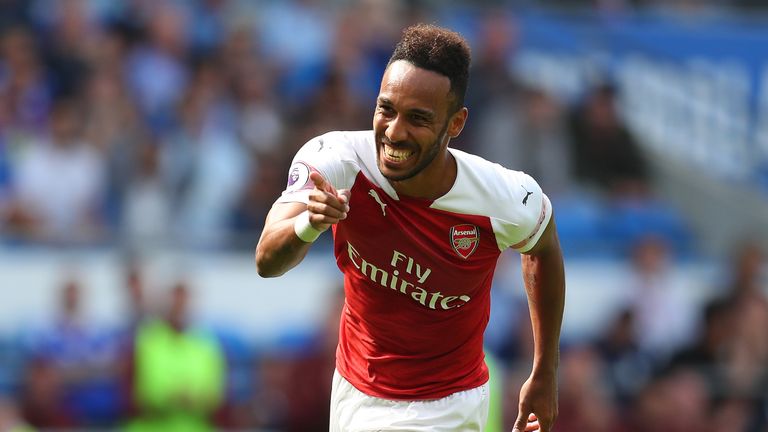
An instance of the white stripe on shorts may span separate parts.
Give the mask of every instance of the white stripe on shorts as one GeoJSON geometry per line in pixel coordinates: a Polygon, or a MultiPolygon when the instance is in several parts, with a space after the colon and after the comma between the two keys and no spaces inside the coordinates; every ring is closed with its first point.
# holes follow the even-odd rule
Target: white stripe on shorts
{"type": "Polygon", "coordinates": [[[389,400],[366,395],[354,387],[335,370],[333,378],[330,413],[330,432],[368,432],[381,431],[436,432],[461,432],[483,431],[487,421],[489,405],[489,386],[487,382],[479,387],[455,393],[440,399],[420,401],[405,401],[389,400]]]}

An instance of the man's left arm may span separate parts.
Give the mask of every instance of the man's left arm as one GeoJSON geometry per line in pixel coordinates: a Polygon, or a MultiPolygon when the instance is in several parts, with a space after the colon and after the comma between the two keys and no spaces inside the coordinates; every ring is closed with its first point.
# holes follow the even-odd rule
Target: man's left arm
{"type": "Polygon", "coordinates": [[[557,374],[559,363],[559,343],[565,296],[565,283],[563,259],[553,215],[539,240],[531,250],[521,255],[523,279],[528,299],[529,309],[534,339],[534,355],[532,372],[520,391],[519,413],[515,425],[514,432],[538,430],[542,432],[550,432],[557,416],[558,407],[557,392],[557,374]]]}

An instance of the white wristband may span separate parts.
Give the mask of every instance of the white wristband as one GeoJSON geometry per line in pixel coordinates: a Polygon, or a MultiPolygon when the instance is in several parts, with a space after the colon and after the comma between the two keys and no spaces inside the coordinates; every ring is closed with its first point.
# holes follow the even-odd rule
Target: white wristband
{"type": "Polygon", "coordinates": [[[294,226],[294,230],[299,239],[307,243],[311,243],[315,241],[320,235],[323,231],[317,229],[312,226],[309,219],[309,215],[308,211],[304,211],[295,218],[294,226]]]}

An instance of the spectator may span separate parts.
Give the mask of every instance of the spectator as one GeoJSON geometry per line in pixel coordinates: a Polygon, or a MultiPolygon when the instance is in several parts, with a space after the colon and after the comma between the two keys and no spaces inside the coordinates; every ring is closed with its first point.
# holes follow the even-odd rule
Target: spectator
{"type": "Polygon", "coordinates": [[[16,25],[8,28],[0,35],[0,128],[6,136],[9,141],[15,144],[17,139],[29,139],[37,135],[37,131],[44,126],[47,120],[51,101],[51,94],[48,73],[41,61],[41,55],[36,41],[28,28],[16,25]]]}
{"type": "Polygon", "coordinates": [[[281,92],[280,96],[294,102],[301,103],[321,81],[330,49],[334,25],[334,15],[330,13],[329,8],[316,0],[300,0],[289,2],[271,2],[261,10],[257,20],[256,30],[259,40],[263,42],[263,54],[268,61],[276,66],[279,75],[282,79],[279,85],[281,92]]]}
{"type": "Polygon", "coordinates": [[[88,10],[86,2],[70,1],[53,3],[45,11],[50,17],[45,29],[45,57],[48,67],[54,72],[51,77],[52,92],[59,98],[73,98],[80,94],[88,74],[88,58],[92,49],[99,39],[96,34],[100,31],[98,23],[88,10]]]}
{"type": "Polygon", "coordinates": [[[740,245],[733,255],[733,262],[731,263],[729,284],[726,288],[730,297],[735,301],[745,303],[754,302],[764,305],[760,307],[768,307],[768,300],[764,291],[768,284],[768,280],[766,280],[764,270],[765,260],[764,253],[758,244],[751,242],[747,242],[740,245]]]}
{"type": "Polygon", "coordinates": [[[153,130],[159,132],[167,130],[171,126],[173,108],[181,101],[188,81],[189,72],[184,63],[188,50],[186,35],[188,23],[184,10],[170,2],[155,2],[150,10],[144,11],[142,18],[147,20],[147,40],[132,49],[126,61],[126,71],[128,83],[147,122],[153,130]]]}
{"type": "Polygon", "coordinates": [[[29,357],[31,364],[28,374],[27,412],[40,410],[40,417],[28,417],[34,426],[45,427],[78,426],[102,426],[113,424],[117,419],[119,399],[117,373],[115,365],[117,344],[111,332],[97,331],[90,327],[82,314],[83,288],[76,278],[67,278],[62,284],[59,296],[59,307],[57,320],[31,343],[29,357]]]}
{"type": "MultiPolygon", "coordinates": [[[[396,1],[384,2],[373,0],[362,0],[347,8],[339,10],[329,60],[331,64],[330,69],[335,70],[342,76],[357,105],[367,108],[368,101],[377,96],[380,82],[380,71],[384,69],[389,58],[391,48],[397,41],[402,28],[408,20],[409,10],[404,2],[396,1]]],[[[367,113],[358,113],[357,117],[367,120],[367,113]]]]}
{"type": "Polygon", "coordinates": [[[122,206],[128,186],[138,175],[140,154],[147,127],[140,120],[138,110],[122,81],[120,69],[115,66],[113,56],[120,56],[122,41],[113,34],[100,41],[97,64],[84,84],[83,97],[85,110],[84,133],[87,141],[91,142],[98,149],[105,154],[108,170],[106,188],[108,192],[106,205],[111,228],[119,228],[124,221],[120,219],[120,214],[124,210],[122,206]]]}
{"type": "Polygon", "coordinates": [[[162,318],[148,320],[138,327],[135,338],[129,379],[134,412],[125,428],[131,432],[153,431],[184,432],[214,431],[212,416],[221,403],[224,390],[226,367],[222,351],[215,339],[209,335],[191,326],[189,315],[190,290],[184,282],[178,282],[171,291],[167,308],[162,318]]]}
{"type": "Polygon", "coordinates": [[[12,190],[14,201],[8,228],[33,239],[48,242],[79,243],[93,241],[103,235],[103,211],[106,162],[102,154],[90,143],[83,140],[81,106],[74,100],[61,100],[56,103],[51,114],[50,137],[42,142],[32,142],[13,167],[14,171],[12,190]]]}
{"type": "Polygon", "coordinates": [[[323,372],[333,371],[335,364],[335,352],[338,341],[339,325],[339,314],[344,303],[343,291],[340,286],[332,295],[323,323],[309,339],[302,338],[297,341],[287,336],[278,348],[258,359],[255,371],[257,381],[256,392],[250,403],[253,415],[252,426],[289,432],[328,430],[331,382],[322,376],[323,372]]]}
{"type": "Polygon", "coordinates": [[[660,360],[665,359],[674,350],[689,342],[693,337],[693,329],[696,323],[694,305],[685,297],[684,292],[687,287],[674,278],[670,270],[673,264],[669,247],[663,239],[653,236],[649,236],[640,239],[634,246],[631,257],[629,276],[626,283],[628,288],[629,297],[627,307],[632,309],[635,320],[635,332],[641,351],[660,360]]]}
{"type": "Polygon", "coordinates": [[[231,218],[234,230],[239,233],[238,238],[232,242],[232,246],[250,249],[254,243],[258,241],[262,229],[264,218],[273,204],[275,191],[285,186],[284,170],[279,169],[280,163],[274,156],[266,155],[261,157],[254,157],[249,175],[242,192],[233,210],[231,218]]]}
{"type": "Polygon", "coordinates": [[[578,346],[570,349],[563,355],[560,381],[561,383],[559,394],[560,402],[560,415],[553,431],[565,431],[617,432],[622,430],[608,390],[602,376],[603,365],[597,352],[587,346],[578,346]]]}
{"type": "Polygon", "coordinates": [[[146,290],[146,278],[141,263],[136,259],[130,259],[126,264],[124,270],[124,291],[127,308],[127,327],[132,336],[134,330],[143,322],[151,317],[151,312],[146,290]]]}
{"type": "Polygon", "coordinates": [[[755,396],[763,392],[768,381],[768,334],[764,331],[768,326],[768,300],[764,291],[766,286],[762,277],[764,258],[761,250],[756,244],[746,243],[734,254],[731,287],[726,297],[735,311],[730,334],[729,359],[726,372],[731,387],[730,391],[738,395],[755,396]]]}
{"type": "Polygon", "coordinates": [[[287,422],[284,426],[285,432],[300,432],[314,430],[324,430],[328,429],[331,383],[326,377],[334,372],[335,364],[335,355],[339,337],[339,319],[344,303],[343,286],[339,286],[331,296],[324,320],[306,351],[291,364],[287,394],[290,402],[287,422]]]}
{"type": "Polygon", "coordinates": [[[632,422],[631,431],[643,432],[658,429],[660,424],[664,430],[670,432],[698,432],[708,430],[708,418],[709,402],[706,391],[706,386],[699,375],[689,370],[681,369],[658,377],[650,382],[638,395],[631,418],[632,422]]]}
{"type": "Polygon", "coordinates": [[[480,129],[477,144],[485,146],[484,154],[505,166],[525,172],[540,180],[542,187],[556,197],[564,195],[572,189],[571,160],[562,109],[554,97],[542,89],[529,87],[518,90],[520,94],[516,99],[504,101],[504,97],[496,97],[496,105],[489,109],[480,129]]]}
{"type": "Polygon", "coordinates": [[[231,129],[231,120],[228,116],[227,102],[221,91],[221,77],[219,69],[213,63],[200,63],[194,78],[180,105],[180,128],[163,142],[161,160],[163,173],[173,197],[172,204],[176,211],[173,216],[176,223],[174,235],[187,246],[222,246],[226,244],[229,218],[243,187],[249,167],[247,153],[231,129]]]}
{"type": "Polygon", "coordinates": [[[467,95],[467,106],[478,120],[476,124],[469,122],[466,128],[467,133],[470,138],[469,142],[464,143],[471,151],[476,149],[478,154],[500,163],[508,168],[521,169],[512,165],[520,161],[516,159],[518,142],[517,132],[520,121],[521,99],[520,85],[509,70],[509,62],[517,43],[517,33],[508,16],[500,11],[494,11],[483,17],[483,24],[479,35],[480,41],[474,49],[467,95]]]}
{"type": "Polygon", "coordinates": [[[596,87],[587,95],[583,104],[575,110],[571,119],[571,137],[575,174],[583,182],[607,194],[619,197],[646,196],[648,192],[649,168],[633,136],[625,125],[617,108],[617,89],[611,85],[605,84],[596,87]]]}
{"type": "Polygon", "coordinates": [[[762,409],[752,401],[736,397],[719,399],[712,404],[710,426],[712,431],[728,430],[737,431],[765,431],[765,419],[760,419],[754,414],[760,412],[762,409]],[[762,422],[762,427],[759,423],[762,422]]]}
{"type": "Polygon", "coordinates": [[[503,11],[491,10],[483,19],[479,37],[478,52],[474,61],[472,80],[469,86],[468,106],[480,120],[477,126],[468,125],[472,140],[467,145],[478,149],[479,154],[506,167],[523,171],[537,179],[549,196],[560,196],[569,189],[572,171],[563,109],[554,97],[542,88],[534,86],[526,87],[511,75],[510,62],[517,48],[518,31],[512,18],[503,11]]]}
{"type": "Polygon", "coordinates": [[[671,357],[669,368],[673,370],[683,368],[694,371],[700,374],[707,385],[710,395],[725,395],[728,391],[725,376],[725,369],[736,310],[733,308],[733,304],[723,300],[715,299],[706,305],[703,315],[703,325],[696,340],[692,343],[678,351],[671,357]]]}
{"type": "Polygon", "coordinates": [[[69,429],[80,426],[78,414],[71,405],[72,401],[64,394],[62,379],[55,367],[49,361],[39,360],[30,360],[26,364],[20,398],[21,402],[21,415],[32,426],[43,429],[69,429]]]}
{"type": "Polygon", "coordinates": [[[652,357],[641,351],[637,333],[634,313],[632,309],[624,309],[619,311],[614,321],[608,325],[595,344],[596,349],[603,363],[606,382],[613,400],[618,404],[620,409],[626,410],[633,397],[644,386],[651,376],[655,366],[652,357]]]}
{"type": "Polygon", "coordinates": [[[278,152],[285,126],[278,110],[279,103],[277,105],[272,89],[273,83],[268,71],[251,54],[245,59],[241,59],[241,64],[232,72],[233,87],[236,107],[239,114],[237,121],[237,128],[239,136],[245,147],[259,156],[278,152]]]}
{"type": "Polygon", "coordinates": [[[135,250],[166,244],[170,238],[169,232],[172,226],[172,218],[173,212],[170,191],[161,171],[160,150],[157,143],[149,139],[136,144],[134,151],[136,160],[131,177],[122,184],[124,190],[120,221],[125,245],[129,248],[135,250]]]}
{"type": "Polygon", "coordinates": [[[31,21],[30,6],[31,6],[30,2],[26,0],[6,0],[0,3],[0,32],[2,32],[8,28],[21,24],[28,25],[31,21]]]}

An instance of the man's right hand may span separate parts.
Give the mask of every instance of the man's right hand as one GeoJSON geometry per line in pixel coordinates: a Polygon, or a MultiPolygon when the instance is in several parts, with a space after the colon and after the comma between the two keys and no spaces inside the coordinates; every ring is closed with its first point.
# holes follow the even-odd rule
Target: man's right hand
{"type": "Polygon", "coordinates": [[[312,243],[317,236],[312,233],[305,240],[298,236],[296,225],[298,218],[307,218],[308,222],[307,228],[314,230],[318,234],[347,217],[349,206],[350,193],[347,189],[338,191],[317,172],[312,172],[309,176],[315,187],[310,192],[307,204],[299,202],[276,203],[270,210],[255,253],[257,272],[263,277],[278,277],[297,265],[306,255],[312,243]]]}
{"type": "Polygon", "coordinates": [[[317,172],[311,172],[309,176],[315,187],[309,194],[309,201],[307,205],[307,209],[310,221],[313,227],[321,231],[327,230],[331,225],[336,224],[345,219],[349,210],[350,191],[343,189],[338,191],[317,172]]]}

